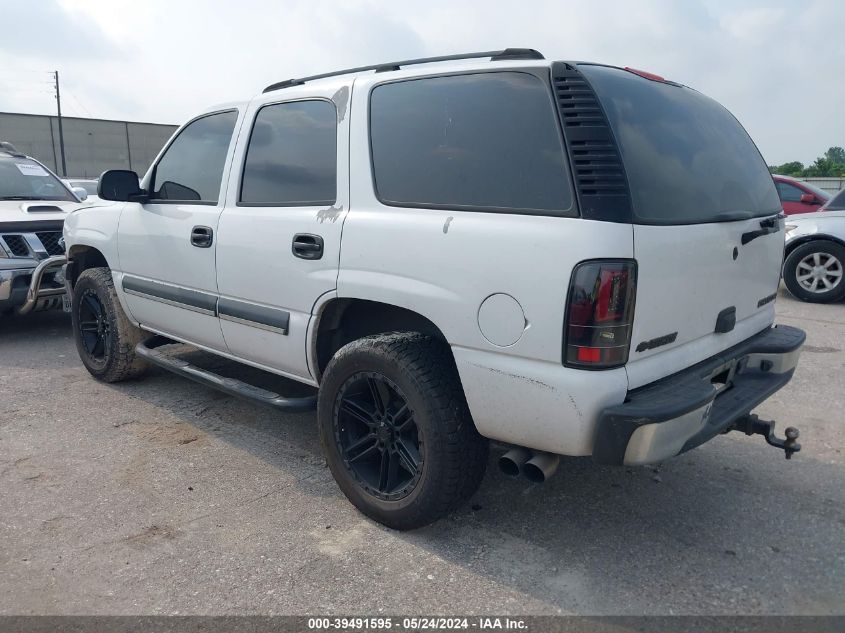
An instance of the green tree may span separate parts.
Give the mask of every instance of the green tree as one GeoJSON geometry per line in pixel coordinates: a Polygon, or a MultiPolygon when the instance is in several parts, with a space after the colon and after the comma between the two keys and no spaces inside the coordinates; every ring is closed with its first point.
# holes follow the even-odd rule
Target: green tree
{"type": "Polygon", "coordinates": [[[823,156],[816,159],[816,161],[804,171],[803,176],[812,177],[839,177],[845,174],[845,163],[839,163],[825,156],[823,156]]]}
{"type": "Polygon", "coordinates": [[[845,177],[845,149],[839,146],[832,146],[823,155],[819,157],[810,165],[806,167],[799,161],[792,161],[779,165],[772,165],[768,166],[770,173],[796,177],[845,177]]]}
{"type": "Polygon", "coordinates": [[[803,175],[805,169],[803,164],[799,161],[792,161],[776,166],[768,166],[771,173],[790,176],[795,176],[795,177],[803,175]]]}
{"type": "Polygon", "coordinates": [[[839,146],[835,146],[829,148],[825,153],[824,157],[831,161],[832,163],[841,165],[845,165],[845,149],[839,146]]]}

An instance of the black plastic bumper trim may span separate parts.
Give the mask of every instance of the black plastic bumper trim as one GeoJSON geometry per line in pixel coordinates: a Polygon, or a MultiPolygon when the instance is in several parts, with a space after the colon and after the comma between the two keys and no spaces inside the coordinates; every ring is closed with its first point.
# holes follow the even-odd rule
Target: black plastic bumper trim
{"type": "Polygon", "coordinates": [[[148,298],[183,307],[200,311],[216,316],[217,304],[217,296],[199,291],[181,288],[130,276],[124,276],[122,282],[123,290],[131,294],[141,295],[148,298]]]}
{"type": "Polygon", "coordinates": [[[284,310],[266,307],[226,298],[220,298],[218,302],[218,312],[221,319],[227,320],[266,329],[287,335],[289,326],[290,314],[284,310]]]}
{"type": "Polygon", "coordinates": [[[712,403],[708,421],[704,428],[686,442],[681,451],[689,450],[726,431],[737,419],[746,414],[791,380],[794,369],[779,374],[743,367],[742,359],[752,354],[787,354],[801,348],[807,335],[798,328],[780,325],[768,329],[726,350],[687,369],[640,388],[628,392],[624,403],[607,408],[601,413],[594,438],[593,458],[598,463],[619,465],[623,463],[628,444],[633,434],[640,426],[670,421],[712,403]],[[710,379],[714,371],[735,361],[740,361],[727,389],[717,390],[710,379]]]}

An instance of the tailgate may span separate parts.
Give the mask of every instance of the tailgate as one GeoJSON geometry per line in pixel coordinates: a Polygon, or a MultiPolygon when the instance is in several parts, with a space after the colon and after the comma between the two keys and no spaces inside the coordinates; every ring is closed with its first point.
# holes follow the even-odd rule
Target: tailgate
{"type": "Polygon", "coordinates": [[[773,322],[775,294],[778,286],[783,248],[783,220],[776,218],[777,232],[762,235],[743,245],[742,236],[760,230],[761,217],[742,221],[676,226],[656,226],[634,225],[634,246],[638,269],[637,298],[628,365],[629,387],[633,389],[686,368],[726,349],[761,331],[773,322]],[[717,332],[717,322],[723,313],[721,330],[734,326],[727,331],[717,332]]]}
{"type": "Polygon", "coordinates": [[[644,76],[618,68],[578,64],[601,103],[621,155],[631,206],[637,274],[637,290],[630,350],[626,366],[631,390],[684,369],[736,344],[770,326],[774,317],[774,300],[779,281],[784,241],[784,224],[774,182],[756,146],[738,121],[722,106],[699,92],[653,75],[644,76]]]}

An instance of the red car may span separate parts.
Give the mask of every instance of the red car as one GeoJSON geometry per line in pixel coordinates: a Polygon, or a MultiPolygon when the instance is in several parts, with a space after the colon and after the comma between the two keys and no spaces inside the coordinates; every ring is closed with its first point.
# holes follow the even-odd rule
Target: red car
{"type": "Polygon", "coordinates": [[[830,194],[821,189],[810,184],[787,176],[772,175],[785,213],[789,215],[815,212],[830,199],[830,194]]]}

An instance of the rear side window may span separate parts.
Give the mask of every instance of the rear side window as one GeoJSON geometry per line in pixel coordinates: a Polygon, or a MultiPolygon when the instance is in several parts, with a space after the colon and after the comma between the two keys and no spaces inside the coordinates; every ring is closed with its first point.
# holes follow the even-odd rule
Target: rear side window
{"type": "Polygon", "coordinates": [[[228,111],[202,117],[188,124],[171,143],[158,163],[155,169],[151,198],[159,200],[190,201],[214,204],[218,202],[225,160],[237,118],[237,111],[228,111]]]}
{"type": "Polygon", "coordinates": [[[730,112],[713,100],[693,90],[666,83],[648,80],[621,69],[592,65],[579,65],[579,69],[589,81],[600,100],[620,148],[633,202],[636,223],[664,225],[717,222],[778,213],[781,207],[771,176],[759,152],[747,133],[730,112]]]}
{"type": "Polygon", "coordinates": [[[270,105],[261,108],[256,117],[246,153],[239,204],[246,206],[309,206],[334,204],[336,200],[337,160],[337,114],[333,102],[312,100],[270,105]]]}
{"type": "Polygon", "coordinates": [[[378,197],[386,205],[547,214],[564,214],[572,207],[572,195],[557,122],[547,83],[530,74],[518,72],[493,72],[418,79],[380,85],[372,91],[370,106],[371,143],[375,185],[378,197]]]}

